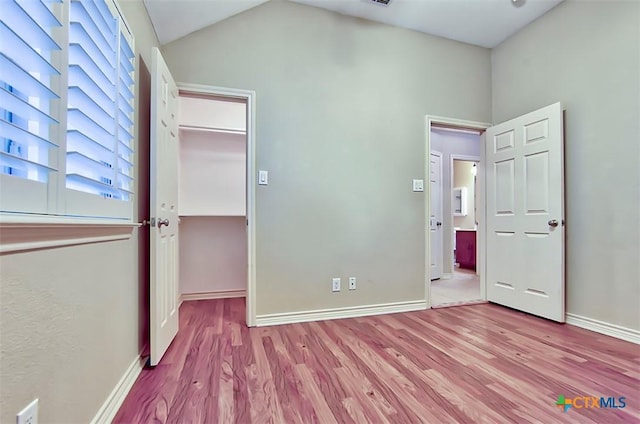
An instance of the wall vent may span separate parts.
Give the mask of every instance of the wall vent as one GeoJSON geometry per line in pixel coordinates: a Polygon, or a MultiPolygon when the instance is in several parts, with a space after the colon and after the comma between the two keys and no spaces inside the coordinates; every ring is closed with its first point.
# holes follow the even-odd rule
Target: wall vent
{"type": "Polygon", "coordinates": [[[385,6],[388,6],[391,0],[368,0],[369,2],[385,6]]]}

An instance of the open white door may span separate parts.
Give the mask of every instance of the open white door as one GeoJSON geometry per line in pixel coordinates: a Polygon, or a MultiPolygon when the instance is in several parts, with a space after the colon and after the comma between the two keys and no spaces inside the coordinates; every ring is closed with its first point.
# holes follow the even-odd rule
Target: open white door
{"type": "Polygon", "coordinates": [[[430,280],[442,278],[443,258],[443,246],[442,207],[442,154],[435,151],[430,151],[430,212],[429,221],[431,246],[430,247],[431,252],[430,257],[430,280]]]}
{"type": "Polygon", "coordinates": [[[487,297],[490,301],[539,316],[560,322],[565,322],[564,237],[563,111],[560,102],[487,129],[486,138],[486,200],[487,240],[486,257],[487,297]]]}
{"type": "Polygon", "coordinates": [[[150,164],[150,215],[151,219],[150,244],[150,365],[157,365],[177,333],[179,321],[178,316],[178,191],[178,124],[177,120],[178,102],[178,89],[158,49],[154,47],[152,62],[150,164]]]}

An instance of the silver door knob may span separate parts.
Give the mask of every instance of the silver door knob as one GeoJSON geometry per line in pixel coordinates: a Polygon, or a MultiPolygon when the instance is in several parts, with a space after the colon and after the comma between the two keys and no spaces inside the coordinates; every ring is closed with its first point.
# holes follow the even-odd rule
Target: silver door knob
{"type": "Polygon", "coordinates": [[[158,228],[162,227],[163,225],[165,226],[169,226],[169,220],[167,219],[161,220],[163,219],[158,219],[158,228]]]}
{"type": "Polygon", "coordinates": [[[559,224],[557,220],[553,219],[548,221],[548,225],[553,228],[557,227],[559,224]]]}

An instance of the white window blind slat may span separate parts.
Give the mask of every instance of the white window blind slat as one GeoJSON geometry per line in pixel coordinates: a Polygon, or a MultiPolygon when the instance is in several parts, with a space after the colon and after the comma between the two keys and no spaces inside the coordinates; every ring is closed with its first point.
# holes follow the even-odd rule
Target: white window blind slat
{"type": "Polygon", "coordinates": [[[78,109],[82,108],[83,113],[93,121],[99,125],[113,136],[114,119],[108,112],[104,110],[102,106],[85,93],[80,87],[70,86],[68,93],[68,100],[69,108],[74,109],[78,109]]]}
{"type": "Polygon", "coordinates": [[[122,95],[123,94],[120,94],[118,103],[120,109],[126,111],[126,113],[133,113],[134,109],[131,101],[126,100],[122,95]]]}
{"type": "Polygon", "coordinates": [[[56,124],[59,122],[50,115],[42,111],[28,102],[28,101],[13,93],[8,91],[5,87],[0,87],[0,103],[3,109],[11,111],[14,114],[25,120],[35,121],[42,125],[56,124]]]}
{"type": "Polygon", "coordinates": [[[108,87],[112,85],[112,82],[98,65],[93,61],[88,53],[84,51],[81,45],[73,43],[69,45],[69,66],[75,65],[86,74],[93,76],[96,84],[99,87],[108,87]]]}
{"type": "Polygon", "coordinates": [[[79,22],[71,21],[70,23],[69,38],[71,44],[77,44],[83,47],[83,49],[97,66],[104,71],[105,75],[110,81],[112,85],[115,83],[115,75],[113,59],[106,57],[107,52],[102,52],[97,45],[84,28],[79,22]]]}
{"type": "Polygon", "coordinates": [[[61,3],[63,0],[45,0],[44,2],[40,0],[16,0],[16,3],[36,22],[42,27],[52,27],[61,26],[60,22],[45,3],[61,3]]]}
{"type": "Polygon", "coordinates": [[[12,58],[20,58],[17,60],[19,66],[32,72],[37,72],[41,74],[50,75],[54,74],[59,75],[59,71],[45,58],[35,51],[32,47],[10,28],[4,22],[0,22],[0,41],[1,39],[0,49],[5,56],[12,58]]]}
{"type": "Polygon", "coordinates": [[[128,200],[132,185],[131,176],[133,167],[130,163],[133,150],[131,133],[133,126],[132,113],[133,85],[134,81],[130,74],[134,69],[129,56],[133,51],[129,45],[121,45],[126,41],[120,30],[121,23],[115,10],[111,9],[104,0],[88,2],[73,0],[70,9],[70,57],[68,111],[68,130],[70,134],[67,149],[67,187],[72,189],[120,200],[128,200]],[[126,161],[121,160],[122,156],[126,157],[126,161]]]}
{"type": "Polygon", "coordinates": [[[48,10],[40,1],[21,1],[19,5],[15,0],[2,1],[2,6],[0,9],[0,19],[19,36],[35,49],[46,51],[60,50],[60,46],[54,41],[51,35],[51,28],[61,26],[60,22],[54,17],[51,19],[45,17],[45,21],[38,20],[39,14],[30,15],[26,9],[34,8],[38,9],[38,3],[48,10]]]}
{"type": "Polygon", "coordinates": [[[126,70],[124,66],[121,69],[121,81],[127,86],[133,85],[134,81],[129,72],[131,72],[126,70]]]}
{"type": "Polygon", "coordinates": [[[133,126],[133,122],[130,117],[128,112],[125,111],[121,109],[119,111],[119,117],[122,128],[123,128],[130,136],[132,131],[131,130],[133,126]]]}
{"type": "Polygon", "coordinates": [[[89,13],[90,7],[91,4],[96,5],[91,1],[71,1],[71,12],[75,22],[79,22],[87,32],[98,47],[100,49],[104,52],[113,52],[115,49],[115,38],[108,29],[108,25],[104,24],[104,20],[96,14],[89,13]]]}
{"type": "Polygon", "coordinates": [[[23,68],[3,53],[0,53],[0,80],[9,85],[17,89],[27,97],[35,97],[46,100],[59,98],[58,94],[53,91],[47,82],[42,82],[38,77],[31,74],[28,70],[23,68]]]}
{"type": "Polygon", "coordinates": [[[99,85],[88,73],[89,69],[84,69],[77,65],[70,65],[68,70],[69,78],[69,85],[80,87],[84,92],[89,94],[93,98],[95,102],[101,105],[104,105],[104,109],[111,115],[113,114],[113,107],[110,105],[114,103],[113,97],[113,93],[108,93],[112,90],[105,90],[103,85],[99,85]]]}
{"type": "Polygon", "coordinates": [[[74,109],[68,109],[68,130],[76,130],[106,147],[109,147],[113,149],[113,145],[114,135],[102,127],[88,116],[81,110],[73,108],[74,109]]]}
{"type": "Polygon", "coordinates": [[[39,136],[11,122],[7,122],[3,118],[0,122],[0,132],[4,138],[11,140],[15,143],[23,145],[33,148],[57,148],[58,146],[49,140],[39,136]]]}
{"type": "Polygon", "coordinates": [[[107,162],[113,158],[114,152],[113,150],[99,143],[76,130],[70,130],[67,134],[67,152],[78,152],[99,162],[107,162]]]}

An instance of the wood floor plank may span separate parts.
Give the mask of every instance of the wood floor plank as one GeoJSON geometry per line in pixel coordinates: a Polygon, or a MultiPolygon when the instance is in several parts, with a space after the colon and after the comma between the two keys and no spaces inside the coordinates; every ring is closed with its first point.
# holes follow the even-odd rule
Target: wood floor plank
{"type": "Polygon", "coordinates": [[[180,331],[158,366],[144,369],[113,420],[117,424],[159,423],[236,424],[269,423],[279,424],[300,423],[515,423],[640,423],[640,346],[571,326],[558,324],[492,304],[483,304],[389,315],[258,328],[246,328],[244,298],[183,302],[180,311],[180,331]],[[560,394],[568,398],[584,396],[626,398],[626,408],[571,408],[566,412],[555,404],[560,394]]]}

